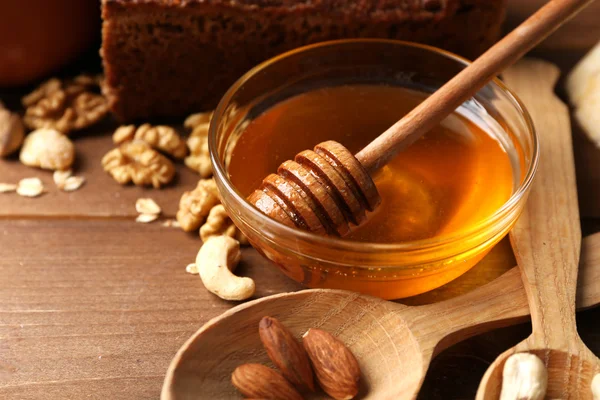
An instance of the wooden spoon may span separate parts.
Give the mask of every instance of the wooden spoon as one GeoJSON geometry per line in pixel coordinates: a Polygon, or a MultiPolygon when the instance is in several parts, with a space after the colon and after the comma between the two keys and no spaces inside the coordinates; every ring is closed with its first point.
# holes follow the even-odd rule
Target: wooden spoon
{"type": "MultiPolygon", "coordinates": [[[[465,295],[430,305],[411,307],[347,291],[319,289],[274,295],[240,305],[209,321],[184,344],[172,361],[164,381],[161,400],[240,398],[230,382],[231,373],[240,364],[250,362],[269,363],[259,338],[258,322],[265,315],[276,317],[299,338],[309,327],[318,327],[334,334],[347,344],[357,358],[363,373],[362,386],[359,398],[378,399],[414,399],[418,393],[432,358],[446,348],[471,336],[522,321],[529,315],[527,300],[517,267],[497,279],[465,295]]],[[[596,306],[600,300],[600,233],[584,239],[578,303],[580,309],[596,306]]],[[[314,398],[326,398],[315,394],[314,398]]]]}
{"type": "Polygon", "coordinates": [[[355,156],[341,144],[333,141],[327,141],[317,145],[313,151],[307,149],[279,166],[277,173],[266,177],[259,188],[248,197],[248,201],[268,216],[286,225],[322,234],[344,236],[356,225],[361,224],[366,218],[366,212],[374,210],[381,201],[371,175],[394,158],[397,153],[414,142],[452,112],[500,72],[520,58],[529,50],[593,0],[552,0],[509,34],[363,149],[355,156]]]}
{"type": "Polygon", "coordinates": [[[539,356],[549,369],[547,397],[555,399],[592,399],[591,381],[595,373],[600,372],[600,361],[582,342],[577,332],[575,317],[575,298],[581,236],[570,124],[565,112],[565,105],[553,95],[552,91],[560,71],[551,64],[539,61],[531,61],[524,67],[537,73],[520,76],[518,68],[511,70],[512,85],[518,89],[520,79],[527,79],[527,86],[538,86],[538,93],[523,93],[521,97],[533,117],[540,141],[540,161],[536,180],[533,185],[525,210],[509,235],[522,276],[531,309],[533,334],[524,341],[500,355],[488,369],[480,384],[477,399],[499,399],[503,366],[507,357],[517,352],[531,352],[539,356]]]}

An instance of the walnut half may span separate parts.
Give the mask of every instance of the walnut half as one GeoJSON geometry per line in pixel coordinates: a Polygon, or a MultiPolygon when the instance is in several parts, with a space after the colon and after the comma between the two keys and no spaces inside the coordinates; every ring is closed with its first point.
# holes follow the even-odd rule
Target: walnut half
{"type": "Polygon", "coordinates": [[[215,181],[212,179],[204,179],[199,181],[196,188],[192,191],[188,191],[183,194],[180,200],[179,209],[176,215],[177,220],[180,224],[182,229],[187,232],[198,229],[205,220],[212,208],[220,202],[215,181]]]}
{"type": "Polygon", "coordinates": [[[213,114],[211,111],[204,113],[191,114],[184,122],[184,126],[193,129],[187,141],[187,145],[190,151],[190,155],[185,158],[184,162],[187,167],[197,172],[203,179],[212,176],[212,167],[209,155],[208,142],[208,136],[209,124],[213,114]]]}
{"type": "Polygon", "coordinates": [[[22,98],[22,104],[27,108],[23,120],[26,126],[32,129],[51,128],[66,134],[74,130],[82,129],[92,125],[106,116],[109,110],[107,101],[102,95],[98,94],[101,78],[82,75],[64,82],[55,78],[49,80],[28,95],[22,98]]]}
{"type": "Polygon", "coordinates": [[[115,180],[121,184],[125,184],[132,182],[137,186],[151,185],[156,188],[160,187],[171,182],[175,174],[175,168],[173,164],[169,159],[150,147],[146,142],[139,140],[135,140],[130,142],[125,142],[118,147],[110,151],[103,157],[102,162],[103,167],[115,180]]]}
{"type": "Polygon", "coordinates": [[[211,209],[206,221],[200,229],[200,235],[203,242],[207,242],[211,237],[225,235],[237,240],[242,245],[249,245],[248,241],[245,236],[233,223],[222,204],[218,204],[211,209]]]}
{"type": "Polygon", "coordinates": [[[130,140],[136,139],[144,141],[154,148],[170,155],[178,159],[182,159],[187,155],[188,151],[187,145],[174,128],[162,125],[154,126],[147,123],[136,128],[134,125],[121,126],[113,133],[113,140],[115,144],[120,144],[130,140]]]}

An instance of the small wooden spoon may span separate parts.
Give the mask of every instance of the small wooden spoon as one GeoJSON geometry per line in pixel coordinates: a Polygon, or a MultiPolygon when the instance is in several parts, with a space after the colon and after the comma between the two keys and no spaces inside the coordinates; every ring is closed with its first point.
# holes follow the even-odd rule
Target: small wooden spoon
{"type": "MultiPolygon", "coordinates": [[[[334,334],[347,344],[356,356],[363,372],[363,387],[358,398],[375,399],[414,399],[418,393],[432,358],[446,348],[471,336],[522,321],[530,314],[518,269],[514,268],[497,279],[465,295],[430,305],[412,307],[346,291],[319,289],[274,295],[240,305],[209,321],[184,344],[172,361],[164,381],[161,400],[240,398],[230,382],[231,372],[240,364],[250,362],[269,363],[258,334],[258,323],[263,316],[268,315],[278,318],[299,338],[309,327],[318,327],[334,334]]],[[[600,302],[600,232],[585,239],[579,290],[578,305],[580,309],[592,307],[600,302]]],[[[312,398],[326,398],[315,394],[312,398]]]]}
{"type": "Polygon", "coordinates": [[[519,59],[528,51],[593,0],[553,0],[547,4],[402,118],[354,156],[351,152],[341,144],[333,141],[326,141],[315,146],[314,151],[306,150],[280,165],[276,174],[271,174],[264,179],[260,187],[248,197],[248,201],[265,214],[285,225],[321,234],[343,236],[350,232],[353,226],[359,225],[366,219],[367,211],[374,211],[381,201],[379,194],[371,176],[403,150],[440,122],[499,73],[519,59]]]}
{"type": "MultiPolygon", "coordinates": [[[[548,368],[548,397],[554,399],[592,399],[591,380],[600,370],[600,361],[582,342],[577,332],[575,317],[575,301],[581,236],[570,124],[565,112],[565,105],[551,92],[559,75],[558,68],[548,63],[532,61],[526,68],[530,70],[535,69],[536,74],[523,75],[520,79],[527,79],[527,86],[538,86],[538,94],[526,93],[522,97],[534,120],[540,143],[540,161],[536,180],[533,185],[525,210],[510,234],[511,241],[520,270],[531,310],[533,334],[524,341],[500,355],[488,369],[480,384],[476,399],[499,399],[504,363],[509,356],[517,352],[530,352],[539,356],[548,368]]],[[[519,90],[519,71],[513,69],[515,76],[511,77],[512,85],[519,90]]]]}

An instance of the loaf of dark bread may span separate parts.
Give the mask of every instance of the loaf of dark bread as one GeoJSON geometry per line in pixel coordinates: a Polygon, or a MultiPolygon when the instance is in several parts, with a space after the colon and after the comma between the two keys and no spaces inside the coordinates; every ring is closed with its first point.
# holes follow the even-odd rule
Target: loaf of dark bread
{"type": "Polygon", "coordinates": [[[470,58],[476,57],[499,37],[507,0],[231,0],[103,0],[103,35],[102,56],[107,80],[105,90],[114,113],[123,120],[162,116],[177,116],[214,107],[226,89],[249,68],[277,54],[302,45],[333,39],[361,37],[392,38],[431,44],[470,58]]]}

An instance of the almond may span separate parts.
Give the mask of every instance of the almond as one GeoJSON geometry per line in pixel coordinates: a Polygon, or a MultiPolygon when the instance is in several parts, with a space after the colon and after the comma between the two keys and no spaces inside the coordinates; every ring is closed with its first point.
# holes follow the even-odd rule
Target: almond
{"type": "Polygon", "coordinates": [[[302,400],[302,397],[284,377],[272,369],[260,364],[244,364],[237,367],[232,374],[232,384],[245,396],[251,398],[255,398],[279,400],[302,400]]]}
{"type": "Polygon", "coordinates": [[[303,337],[303,344],[311,361],[318,383],[324,391],[336,400],[348,400],[357,395],[359,388],[359,381],[361,373],[357,360],[349,349],[340,341],[327,332],[317,329],[309,329],[303,337]]]}
{"type": "Polygon", "coordinates": [[[267,316],[262,318],[259,324],[259,335],[269,357],[272,361],[279,369],[284,377],[294,385],[300,389],[304,389],[315,390],[314,383],[313,374],[307,354],[301,344],[296,340],[291,332],[282,324],[277,319],[267,316]]]}

